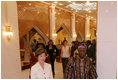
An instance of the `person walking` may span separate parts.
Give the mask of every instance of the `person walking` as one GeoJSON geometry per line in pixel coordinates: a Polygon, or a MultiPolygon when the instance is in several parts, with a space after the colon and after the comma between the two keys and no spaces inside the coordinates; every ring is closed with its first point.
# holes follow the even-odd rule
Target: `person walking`
{"type": "Polygon", "coordinates": [[[48,45],[46,47],[47,52],[50,57],[51,66],[52,66],[53,77],[55,77],[54,64],[57,53],[58,55],[58,50],[56,46],[54,45],[52,40],[49,40],[48,45]]]}
{"type": "Polygon", "coordinates": [[[63,42],[63,46],[62,47],[60,59],[62,60],[63,72],[64,75],[65,73],[65,69],[67,65],[69,59],[71,55],[71,50],[69,46],[67,44],[67,40],[64,40],[63,42]]]}
{"type": "Polygon", "coordinates": [[[69,62],[68,63],[65,71],[65,75],[64,78],[67,79],[96,79],[98,77],[96,71],[95,67],[92,62],[88,56],[86,56],[86,47],[82,45],[78,46],[78,53],[76,53],[76,55],[74,57],[70,58],[69,62]]]}

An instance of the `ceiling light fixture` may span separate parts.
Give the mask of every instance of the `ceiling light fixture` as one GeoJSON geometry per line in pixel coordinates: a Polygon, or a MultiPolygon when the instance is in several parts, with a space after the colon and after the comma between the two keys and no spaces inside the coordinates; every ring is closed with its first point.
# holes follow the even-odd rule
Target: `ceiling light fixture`
{"type": "Polygon", "coordinates": [[[29,3],[29,7],[30,6],[33,4],[29,3]]]}
{"type": "Polygon", "coordinates": [[[75,2],[71,3],[75,5],[75,2]]]}
{"type": "Polygon", "coordinates": [[[91,13],[91,11],[87,11],[90,13],[91,13]]]}
{"type": "Polygon", "coordinates": [[[90,3],[90,1],[85,2],[88,3],[90,3]]]}
{"type": "Polygon", "coordinates": [[[60,3],[59,5],[64,5],[60,3]]]}
{"type": "Polygon", "coordinates": [[[54,3],[58,3],[56,0],[54,3]]]}

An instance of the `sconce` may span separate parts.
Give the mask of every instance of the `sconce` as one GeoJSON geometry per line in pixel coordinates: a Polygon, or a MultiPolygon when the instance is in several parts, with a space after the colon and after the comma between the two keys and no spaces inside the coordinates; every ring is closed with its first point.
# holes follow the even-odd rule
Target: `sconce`
{"type": "Polygon", "coordinates": [[[13,36],[13,32],[11,31],[11,27],[10,26],[6,26],[5,29],[5,35],[8,41],[10,41],[12,36],[13,36]]]}
{"type": "Polygon", "coordinates": [[[57,34],[55,33],[53,33],[53,37],[57,37],[57,34]]]}
{"type": "Polygon", "coordinates": [[[73,35],[73,40],[76,40],[77,36],[76,32],[74,32],[73,35]]]}
{"type": "Polygon", "coordinates": [[[74,32],[73,37],[76,38],[77,36],[76,32],[75,34],[74,32]]]}
{"type": "Polygon", "coordinates": [[[55,39],[57,36],[57,34],[55,30],[54,30],[52,35],[55,39]]]}
{"type": "Polygon", "coordinates": [[[96,37],[98,34],[99,33],[96,33],[96,37]]]}
{"type": "Polygon", "coordinates": [[[90,36],[90,34],[88,34],[85,36],[89,38],[90,36]]]}

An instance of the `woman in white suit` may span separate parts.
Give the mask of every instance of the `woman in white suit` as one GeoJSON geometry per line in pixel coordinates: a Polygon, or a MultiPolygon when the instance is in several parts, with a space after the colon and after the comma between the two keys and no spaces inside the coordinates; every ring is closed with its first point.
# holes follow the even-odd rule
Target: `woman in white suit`
{"type": "Polygon", "coordinates": [[[38,49],[36,52],[36,57],[38,58],[38,62],[33,66],[32,65],[31,72],[31,79],[53,79],[52,70],[51,69],[51,65],[47,63],[45,63],[46,55],[47,53],[45,49],[38,49]]]}

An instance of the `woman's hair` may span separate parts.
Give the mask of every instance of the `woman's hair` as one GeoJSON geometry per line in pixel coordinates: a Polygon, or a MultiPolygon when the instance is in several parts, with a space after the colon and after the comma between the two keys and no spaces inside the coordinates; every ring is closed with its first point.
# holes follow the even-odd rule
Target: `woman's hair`
{"type": "Polygon", "coordinates": [[[38,43],[38,47],[39,46],[41,45],[43,49],[45,49],[45,45],[42,43],[38,43]]]}
{"type": "Polygon", "coordinates": [[[39,49],[41,48],[37,49],[35,53],[37,58],[38,58],[38,56],[44,53],[46,54],[44,55],[47,55],[47,51],[44,49],[39,49]]]}
{"type": "Polygon", "coordinates": [[[53,40],[49,40],[48,44],[49,46],[50,42],[53,42],[53,40]]]}
{"type": "Polygon", "coordinates": [[[89,40],[88,39],[86,43],[89,45],[91,44],[91,41],[89,40]]]}
{"type": "Polygon", "coordinates": [[[64,45],[64,42],[67,42],[67,40],[64,40],[63,43],[64,45]]]}
{"type": "Polygon", "coordinates": [[[72,41],[73,44],[75,44],[75,41],[72,41]]]}

